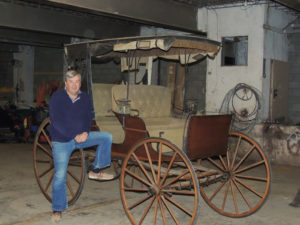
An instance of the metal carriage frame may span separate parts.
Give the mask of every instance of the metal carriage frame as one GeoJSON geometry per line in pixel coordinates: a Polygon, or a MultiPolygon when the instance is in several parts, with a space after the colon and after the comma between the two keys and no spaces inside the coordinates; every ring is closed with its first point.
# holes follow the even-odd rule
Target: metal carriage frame
{"type": "MultiPolygon", "coordinates": [[[[150,137],[144,122],[139,116],[125,115],[114,112],[125,132],[125,139],[123,144],[112,144],[112,164],[116,173],[115,178],[120,178],[120,190],[122,203],[126,213],[132,224],[152,223],[157,224],[195,224],[199,213],[199,200],[201,195],[209,206],[222,215],[233,217],[241,217],[250,215],[258,210],[266,200],[270,189],[271,171],[269,162],[261,147],[251,138],[241,133],[235,132],[229,132],[232,115],[200,115],[190,114],[187,119],[187,127],[184,137],[184,145],[182,150],[164,138],[150,137]]],[[[70,45],[68,49],[70,55],[68,64],[85,55],[92,56],[101,54],[105,57],[123,57],[131,54],[124,50],[124,46],[135,49],[137,55],[172,55],[189,54],[188,59],[196,60],[202,55],[214,56],[219,50],[219,43],[196,37],[176,36],[164,36],[160,37],[133,38],[108,40],[97,42],[88,42],[77,45],[70,45]],[[154,48],[150,40],[154,40],[154,48]]],[[[51,202],[51,187],[54,171],[53,159],[51,151],[51,142],[48,134],[49,118],[40,125],[34,143],[34,171],[41,190],[47,199],[51,202]]],[[[71,156],[68,168],[67,188],[68,192],[68,203],[73,204],[79,197],[83,188],[86,171],[93,159],[93,155],[80,149],[71,156]]],[[[87,78],[87,86],[91,78],[87,78]]]]}

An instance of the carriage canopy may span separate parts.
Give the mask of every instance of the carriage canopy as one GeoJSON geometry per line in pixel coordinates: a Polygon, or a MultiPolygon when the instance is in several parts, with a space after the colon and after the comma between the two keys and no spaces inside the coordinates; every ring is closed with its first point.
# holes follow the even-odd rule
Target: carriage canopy
{"type": "Polygon", "coordinates": [[[65,45],[65,53],[67,57],[67,61],[68,65],[77,64],[75,63],[82,60],[90,56],[92,61],[97,62],[105,61],[113,58],[144,57],[163,58],[177,60],[182,64],[192,63],[201,59],[207,56],[213,59],[220,49],[220,43],[218,42],[201,37],[184,35],[164,35],[160,36],[143,36],[108,39],[89,41],[65,45]]]}

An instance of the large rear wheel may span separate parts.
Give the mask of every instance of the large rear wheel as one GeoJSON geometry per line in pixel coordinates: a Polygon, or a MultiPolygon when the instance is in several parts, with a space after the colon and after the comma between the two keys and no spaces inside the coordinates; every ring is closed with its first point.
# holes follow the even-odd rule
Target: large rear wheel
{"type": "Polygon", "coordinates": [[[230,133],[228,141],[228,150],[226,155],[207,158],[201,161],[201,165],[205,168],[213,172],[196,171],[200,178],[200,190],[201,194],[210,207],[221,214],[231,217],[241,217],[250,215],[259,209],[267,199],[270,188],[271,174],[270,165],[264,153],[259,145],[254,140],[243,134],[239,133],[230,133]],[[211,174],[208,176],[201,176],[201,172],[204,174],[211,174]]]}
{"type": "Polygon", "coordinates": [[[132,147],[128,154],[125,158],[123,163],[120,180],[121,196],[122,202],[127,215],[132,224],[195,224],[198,215],[199,193],[199,185],[193,168],[190,161],[187,157],[184,152],[179,149],[168,141],[161,138],[147,138],[140,141],[132,147]]]}
{"type": "MultiPolygon", "coordinates": [[[[49,135],[49,131],[50,119],[48,118],[43,121],[38,130],[35,137],[34,144],[33,154],[34,162],[34,170],[37,181],[42,192],[48,201],[52,202],[52,185],[54,173],[54,165],[52,151],[52,147],[49,135]]],[[[67,188],[67,197],[69,205],[74,204],[79,197],[81,193],[84,184],[85,174],[85,166],[84,153],[82,149],[76,149],[72,154],[70,158],[69,163],[67,170],[67,180],[66,184],[67,188]]]]}

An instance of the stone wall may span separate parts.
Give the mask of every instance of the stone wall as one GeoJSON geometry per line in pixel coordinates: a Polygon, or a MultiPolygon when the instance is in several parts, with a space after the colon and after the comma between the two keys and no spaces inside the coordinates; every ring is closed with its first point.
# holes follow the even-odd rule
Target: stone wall
{"type": "Polygon", "coordinates": [[[254,128],[249,134],[250,137],[255,139],[260,145],[267,156],[272,163],[277,164],[287,165],[294,166],[300,166],[300,126],[288,126],[276,124],[262,123],[255,126],[254,128]]]}

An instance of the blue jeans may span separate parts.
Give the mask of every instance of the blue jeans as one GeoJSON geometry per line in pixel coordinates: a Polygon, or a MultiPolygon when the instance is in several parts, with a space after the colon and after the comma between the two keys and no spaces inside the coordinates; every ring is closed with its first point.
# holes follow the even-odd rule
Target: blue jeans
{"type": "Polygon", "coordinates": [[[94,168],[104,168],[110,166],[111,160],[111,153],[112,135],[107,132],[96,132],[90,131],[87,140],[81,143],[77,143],[74,139],[68,142],[52,142],[52,149],[54,161],[55,172],[53,180],[52,189],[52,207],[53,211],[62,211],[68,208],[66,185],[66,181],[67,169],[70,156],[72,152],[76,149],[85,148],[93,146],[97,146],[96,154],[94,164],[94,168]]]}

